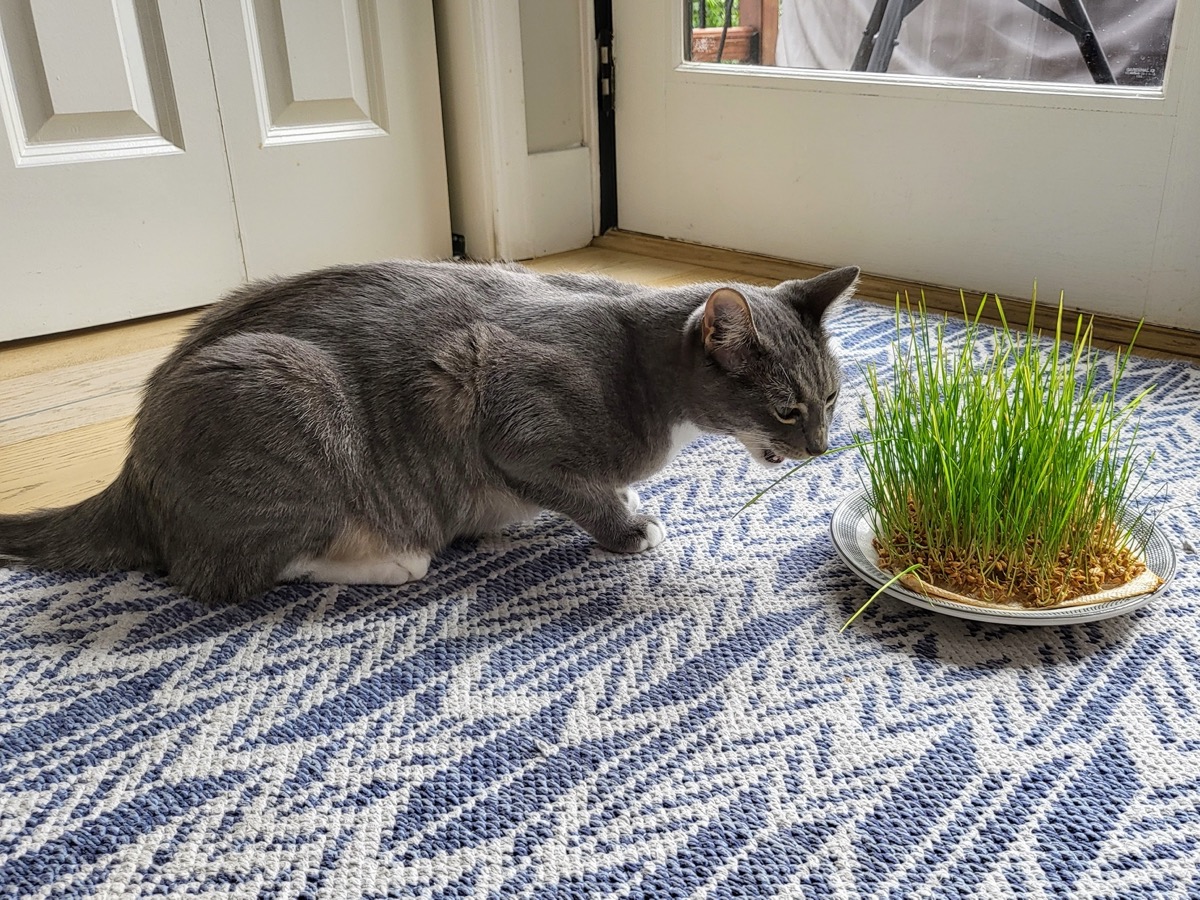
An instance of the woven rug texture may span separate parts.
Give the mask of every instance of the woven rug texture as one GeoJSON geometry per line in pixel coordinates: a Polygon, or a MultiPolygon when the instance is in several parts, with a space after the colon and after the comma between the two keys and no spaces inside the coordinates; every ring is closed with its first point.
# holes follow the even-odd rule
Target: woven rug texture
{"type": "MultiPolygon", "coordinates": [[[[777,476],[755,467],[732,439],[703,438],[639,491],[667,524],[667,541],[643,556],[606,554],[570,522],[551,514],[442,553],[423,582],[400,588],[286,585],[244,606],[205,609],[146,573],[81,574],[0,567],[0,897],[164,896],[437,898],[1036,897],[1200,897],[1200,466],[1200,367],[1135,358],[1125,378],[1128,392],[1156,384],[1141,414],[1142,444],[1154,452],[1154,505],[1180,559],[1171,588],[1139,612],[1095,623],[1025,629],[960,620],[883,598],[842,634],[837,629],[872,592],[837,558],[827,531],[834,506],[861,486],[862,463],[852,451],[818,459],[735,518],[738,507],[777,476]]],[[[862,362],[888,363],[894,315],[884,307],[851,303],[834,324],[847,372],[833,445],[861,427],[862,362]]]]}

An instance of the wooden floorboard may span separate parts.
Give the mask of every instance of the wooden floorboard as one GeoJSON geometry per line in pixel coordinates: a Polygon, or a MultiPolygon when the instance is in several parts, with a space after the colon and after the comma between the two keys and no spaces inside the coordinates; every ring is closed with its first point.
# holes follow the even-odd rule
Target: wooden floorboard
{"type": "Polygon", "coordinates": [[[68,366],[112,359],[142,350],[171,347],[199,316],[199,310],[185,312],[47,337],[0,344],[0,380],[55,370],[68,366]]]}
{"type": "Polygon", "coordinates": [[[23,441],[86,424],[91,424],[132,415],[136,412],[142,384],[146,377],[170,350],[167,346],[80,363],[6,379],[0,378],[0,445],[23,441]]]}
{"type": "Polygon", "coordinates": [[[121,417],[96,423],[64,429],[29,440],[0,445],[0,513],[17,512],[72,503],[97,492],[109,483],[118,472],[125,455],[132,417],[121,417]]]}

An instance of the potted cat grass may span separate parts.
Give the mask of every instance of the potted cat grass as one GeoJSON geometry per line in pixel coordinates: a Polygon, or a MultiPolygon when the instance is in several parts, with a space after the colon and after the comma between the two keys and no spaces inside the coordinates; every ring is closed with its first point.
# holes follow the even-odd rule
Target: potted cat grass
{"type": "Polygon", "coordinates": [[[881,593],[952,615],[1002,623],[1047,624],[1093,620],[1127,612],[1147,602],[1173,576],[1175,560],[1168,540],[1139,507],[1149,458],[1139,452],[1134,414],[1150,388],[1122,400],[1121,384],[1130,356],[1118,351],[1108,373],[1092,347],[1092,325],[1080,318],[1065,336],[1061,297],[1052,342],[1035,333],[1032,309],[1027,331],[1010,329],[999,304],[1001,328],[980,325],[981,305],[952,350],[944,319],[908,306],[906,326],[898,298],[893,368],[886,379],[873,365],[866,368],[866,434],[854,436],[866,468],[864,490],[846,500],[833,515],[832,540],[847,564],[879,590],[845,624],[849,625],[881,593]]]}

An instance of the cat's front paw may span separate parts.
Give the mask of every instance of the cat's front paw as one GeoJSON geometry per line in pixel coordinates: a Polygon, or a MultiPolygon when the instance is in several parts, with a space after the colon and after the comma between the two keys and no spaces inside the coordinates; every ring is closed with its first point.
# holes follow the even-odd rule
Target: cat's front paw
{"type": "Polygon", "coordinates": [[[635,515],[630,518],[631,528],[619,539],[606,548],[617,552],[630,553],[639,553],[653,548],[660,544],[665,537],[666,533],[664,525],[657,517],[649,515],[635,515]]]}
{"type": "Polygon", "coordinates": [[[638,552],[652,549],[662,542],[666,536],[665,525],[655,516],[639,516],[635,518],[646,520],[643,526],[644,539],[639,547],[638,552]]]}

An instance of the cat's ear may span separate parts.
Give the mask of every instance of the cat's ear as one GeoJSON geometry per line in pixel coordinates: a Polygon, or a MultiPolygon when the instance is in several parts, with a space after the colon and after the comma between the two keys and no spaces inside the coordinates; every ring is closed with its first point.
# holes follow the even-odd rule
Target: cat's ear
{"type": "Polygon", "coordinates": [[[731,288],[719,288],[710,295],[705,306],[702,319],[702,333],[705,350],[722,368],[734,372],[745,364],[751,354],[755,332],[753,319],[748,302],[739,292],[731,288]]]}
{"type": "Polygon", "coordinates": [[[831,270],[811,279],[787,281],[780,284],[775,290],[789,302],[800,314],[820,321],[834,304],[852,293],[860,274],[860,269],[856,266],[848,266],[831,270]]]}

